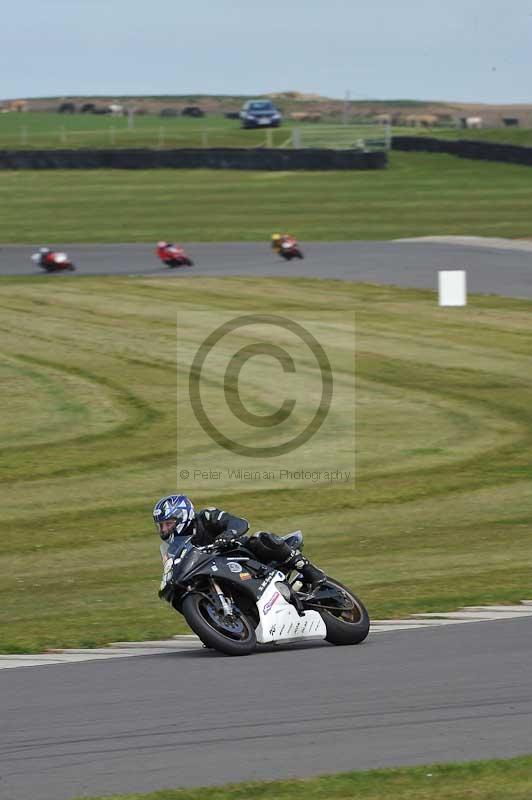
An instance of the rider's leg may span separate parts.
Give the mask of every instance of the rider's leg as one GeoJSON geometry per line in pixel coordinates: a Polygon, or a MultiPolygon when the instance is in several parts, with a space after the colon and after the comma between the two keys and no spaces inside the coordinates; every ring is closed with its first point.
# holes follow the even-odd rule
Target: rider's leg
{"type": "Polygon", "coordinates": [[[325,580],[325,574],[315,566],[298,550],[292,549],[280,536],[262,531],[249,539],[248,546],[261,561],[274,561],[284,568],[295,569],[302,574],[304,582],[313,588],[325,580]]]}

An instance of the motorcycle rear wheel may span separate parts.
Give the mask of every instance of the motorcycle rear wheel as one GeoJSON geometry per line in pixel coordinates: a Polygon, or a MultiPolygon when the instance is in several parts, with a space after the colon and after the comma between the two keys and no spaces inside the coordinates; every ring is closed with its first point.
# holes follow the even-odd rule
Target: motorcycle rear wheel
{"type": "Polygon", "coordinates": [[[216,609],[211,601],[204,594],[192,593],[183,599],[182,612],[190,627],[208,648],[212,648],[231,656],[247,655],[255,650],[257,643],[254,627],[248,619],[241,613],[231,618],[221,615],[216,609]]]}
{"type": "Polygon", "coordinates": [[[369,614],[361,600],[349,589],[338,581],[327,577],[326,583],[338,589],[347,596],[350,602],[351,607],[348,611],[340,609],[336,612],[328,610],[320,610],[319,612],[326,626],[327,634],[325,638],[329,642],[336,645],[343,645],[358,644],[365,640],[369,632],[370,624],[369,614]]]}

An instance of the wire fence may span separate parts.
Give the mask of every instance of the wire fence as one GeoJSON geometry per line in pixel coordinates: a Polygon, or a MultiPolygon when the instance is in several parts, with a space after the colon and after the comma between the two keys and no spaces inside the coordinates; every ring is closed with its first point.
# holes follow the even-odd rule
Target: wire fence
{"type": "Polygon", "coordinates": [[[33,127],[22,125],[18,131],[0,132],[0,149],[115,148],[151,148],[160,149],[189,148],[290,148],[296,149],[319,148],[340,150],[351,149],[366,152],[389,149],[391,141],[390,126],[374,123],[362,123],[338,125],[317,124],[313,123],[275,129],[257,130],[244,130],[237,128],[202,127],[177,130],[173,127],[161,125],[157,127],[132,129],[112,124],[98,129],[75,129],[65,126],[38,131],[33,127]]]}
{"type": "Polygon", "coordinates": [[[391,130],[389,124],[373,123],[355,123],[340,125],[312,125],[296,128],[292,131],[292,146],[299,149],[306,148],[320,148],[340,150],[351,149],[366,152],[382,150],[389,150],[391,146],[391,130]]]}
{"type": "Polygon", "coordinates": [[[286,139],[286,130],[282,134],[271,129],[259,131],[246,131],[215,128],[188,129],[180,131],[162,125],[158,127],[129,130],[125,128],[112,125],[104,129],[94,130],[73,129],[64,127],[39,131],[23,126],[16,132],[0,132],[0,149],[48,149],[67,148],[71,149],[90,148],[173,148],[190,148],[241,147],[247,148],[266,147],[279,147],[282,139],[286,139]]]}

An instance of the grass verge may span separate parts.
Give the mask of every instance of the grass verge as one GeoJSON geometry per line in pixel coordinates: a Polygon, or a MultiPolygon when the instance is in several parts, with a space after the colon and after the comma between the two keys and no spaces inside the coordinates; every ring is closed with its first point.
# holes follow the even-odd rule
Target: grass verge
{"type": "MultiPolygon", "coordinates": [[[[158,546],[150,515],[154,500],[176,488],[176,312],[186,316],[184,348],[189,354],[229,313],[275,311],[316,325],[322,345],[335,355],[337,386],[349,389],[356,377],[356,482],[316,484],[309,480],[236,480],[225,471],[217,478],[183,480],[180,485],[200,507],[215,504],[250,518],[252,530],[305,531],[307,553],[329,572],[359,592],[374,618],[493,602],[513,602],[530,596],[532,439],[531,302],[476,296],[465,309],[440,309],[432,292],[298,279],[206,278],[87,278],[73,280],[42,276],[38,279],[3,279],[0,283],[0,375],[3,397],[0,461],[3,485],[0,519],[0,652],[41,651],[49,647],[90,646],[113,641],[164,638],[185,630],[182,620],[156,598],[160,574],[158,546]],[[352,339],[345,334],[345,319],[355,311],[357,328],[356,375],[352,375],[352,339]]],[[[247,404],[260,414],[278,407],[276,365],[254,358],[246,363],[247,404]]],[[[219,468],[225,452],[195,429],[179,427],[178,458],[199,469],[219,468]]],[[[353,456],[345,444],[345,415],[335,415],[326,450],[314,446],[306,455],[318,469],[332,451],[341,463],[353,456]]],[[[209,394],[219,390],[227,363],[221,358],[212,364],[209,394]]],[[[177,397],[185,402],[189,375],[178,360],[177,397]]],[[[303,410],[313,400],[304,393],[297,396],[303,410]]]]}
{"type": "Polygon", "coordinates": [[[185,241],[266,241],[274,230],[287,228],[303,240],[374,240],[427,235],[461,234],[506,237],[524,237],[532,235],[532,181],[529,167],[489,162],[467,161],[449,155],[393,152],[388,169],[375,171],[301,172],[178,170],[3,171],[0,186],[0,243],[71,242],[147,242],[164,238],[185,241]]]}
{"type": "MultiPolygon", "coordinates": [[[[223,787],[205,787],[197,789],[168,789],[146,794],[115,795],[116,800],[247,800],[252,797],[258,800],[292,800],[303,797],[307,800],[385,800],[529,800],[532,793],[532,756],[511,759],[444,765],[437,764],[410,768],[364,771],[325,776],[306,780],[295,780],[234,784],[223,787]]],[[[87,800],[104,800],[104,798],[91,798],[87,800]]]]}

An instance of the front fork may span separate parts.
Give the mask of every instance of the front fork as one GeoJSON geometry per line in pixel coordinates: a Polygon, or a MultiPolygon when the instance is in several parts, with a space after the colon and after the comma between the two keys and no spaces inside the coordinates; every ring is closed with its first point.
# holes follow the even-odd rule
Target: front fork
{"type": "Polygon", "coordinates": [[[211,583],[218,598],[220,605],[221,609],[223,612],[224,616],[228,616],[232,615],[233,611],[233,603],[231,599],[226,597],[223,592],[221,588],[215,579],[211,577],[211,583]]]}

